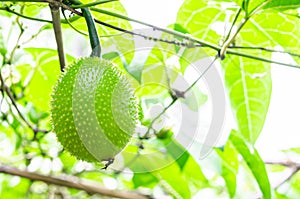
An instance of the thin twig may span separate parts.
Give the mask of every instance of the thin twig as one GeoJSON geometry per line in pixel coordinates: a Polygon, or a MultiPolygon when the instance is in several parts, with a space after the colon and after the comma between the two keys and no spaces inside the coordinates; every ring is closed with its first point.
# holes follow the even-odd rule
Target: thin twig
{"type": "MultiPolygon", "coordinates": [[[[150,130],[152,129],[153,125],[157,119],[158,120],[175,102],[180,98],[178,97],[174,97],[176,98],[171,98],[173,99],[169,105],[162,110],[160,114],[159,114],[153,119],[149,125],[147,130],[144,136],[140,137],[140,139],[148,139],[149,137],[150,130]]],[[[199,80],[204,76],[214,63],[218,57],[219,56],[215,56],[214,60],[210,63],[200,76],[184,91],[180,93],[182,94],[180,95],[184,96],[199,80]]]]}
{"type": "Polygon", "coordinates": [[[3,79],[1,71],[0,72],[0,80],[2,89],[7,95],[10,99],[12,104],[18,113],[20,117],[31,130],[35,133],[39,132],[46,133],[49,131],[47,130],[40,129],[36,126],[33,126],[25,117],[21,112],[18,107],[16,103],[16,101],[13,95],[13,94],[10,89],[5,83],[4,79],[3,79]]]}
{"type": "MultiPolygon", "coordinates": [[[[158,27],[151,24],[146,23],[133,19],[123,16],[118,14],[118,17],[116,14],[115,17],[122,18],[129,21],[133,21],[137,23],[143,24],[149,27],[153,27],[153,30],[158,30],[167,33],[171,35],[176,36],[191,42],[191,43],[195,43],[195,45],[188,45],[186,46],[201,47],[207,47],[212,49],[220,53],[221,47],[218,46],[201,40],[190,35],[181,33],[179,32],[168,29],[158,27]]],[[[246,54],[245,53],[237,52],[234,50],[228,48],[225,53],[229,54],[244,57],[251,59],[260,61],[268,63],[272,63],[295,68],[300,68],[300,66],[296,65],[288,64],[282,62],[278,62],[267,59],[260,57],[255,56],[246,54]]],[[[96,19],[94,19],[96,23],[100,24],[105,26],[128,34],[140,36],[146,39],[148,38],[147,36],[140,34],[127,30],[111,25],[96,19]]],[[[34,2],[41,2],[56,3],[63,8],[79,16],[82,16],[82,13],[62,3],[58,2],[54,0],[38,0],[34,2]]],[[[180,42],[176,42],[172,41],[172,42],[162,40],[162,42],[172,43],[172,44],[176,45],[180,45],[180,42]]],[[[32,1],[26,0],[15,0],[12,2],[30,2],[32,1]]],[[[9,0],[4,0],[7,1],[9,0]]]]}
{"type": "MultiPolygon", "coordinates": [[[[174,45],[183,46],[189,47],[189,44],[183,42],[173,41],[172,39],[172,41],[165,39],[161,39],[150,37],[146,35],[139,33],[131,31],[118,27],[115,26],[104,22],[97,19],[94,19],[96,23],[100,24],[118,31],[129,34],[134,36],[138,36],[142,37],[147,40],[151,40],[158,41],[165,43],[174,44],[174,45]]],[[[202,47],[201,45],[196,46],[198,47],[202,47]]],[[[193,47],[195,47],[194,45],[193,47]]],[[[206,46],[202,46],[204,47],[206,46]]]]}
{"type": "Polygon", "coordinates": [[[240,14],[242,9],[240,8],[242,7],[240,7],[237,12],[231,26],[226,38],[225,41],[228,40],[229,36],[230,36],[234,26],[240,14]]]}
{"type": "Polygon", "coordinates": [[[87,36],[89,35],[79,30],[75,27],[74,27],[67,17],[66,16],[64,11],[65,11],[63,8],[62,13],[63,15],[65,20],[70,27],[74,30],[80,34],[85,35],[83,36],[87,36]]]}
{"type": "Polygon", "coordinates": [[[153,119],[149,125],[147,130],[144,136],[141,136],[140,139],[148,139],[149,137],[150,130],[153,128],[153,125],[156,121],[157,120],[173,105],[178,99],[179,98],[173,98],[172,102],[166,107],[164,108],[160,114],[159,114],[153,119]]]}
{"type": "Polygon", "coordinates": [[[10,9],[9,7],[0,7],[0,10],[6,11],[10,13],[14,14],[20,17],[30,20],[38,21],[41,22],[52,23],[52,21],[38,18],[30,17],[22,14],[10,9]]]}
{"type": "Polygon", "coordinates": [[[218,56],[217,55],[214,59],[204,71],[190,86],[184,91],[185,95],[190,89],[192,89],[195,84],[202,78],[211,67],[215,62],[217,60],[218,56]]]}
{"type": "Polygon", "coordinates": [[[265,161],[264,160],[265,164],[275,165],[279,165],[290,168],[291,170],[291,171],[281,182],[274,186],[274,189],[278,189],[280,187],[292,178],[300,169],[300,163],[298,163],[291,161],[265,161]]]}
{"type": "MultiPolygon", "coordinates": [[[[225,57],[226,51],[227,49],[234,40],[238,34],[250,18],[258,12],[266,3],[266,1],[258,6],[250,13],[246,13],[246,15],[243,19],[239,25],[237,29],[234,33],[235,34],[231,34],[231,32],[229,32],[228,36],[221,48],[219,55],[222,61],[225,57]]],[[[240,10],[239,10],[234,20],[234,24],[236,22],[239,16],[240,12],[240,10]]]]}
{"type": "Polygon", "coordinates": [[[169,92],[170,93],[172,97],[176,97],[173,95],[175,95],[171,87],[171,83],[169,74],[166,64],[165,63],[163,64],[166,75],[166,79],[169,92]]]}
{"type": "Polygon", "coordinates": [[[300,69],[300,66],[298,65],[289,64],[281,62],[275,61],[268,59],[267,59],[260,57],[255,56],[243,53],[234,51],[231,51],[227,50],[227,54],[236,55],[234,56],[239,56],[251,59],[260,61],[268,63],[276,64],[284,66],[288,66],[288,67],[300,69]]]}
{"type": "Polygon", "coordinates": [[[118,175],[124,171],[125,169],[129,167],[140,157],[141,153],[140,154],[141,147],[139,147],[139,149],[137,153],[135,155],[131,160],[126,163],[128,164],[126,164],[120,169],[116,171],[115,172],[114,174],[118,175]]]}
{"type": "Polygon", "coordinates": [[[277,189],[290,180],[300,169],[300,168],[292,168],[292,170],[289,175],[285,177],[282,181],[275,186],[274,185],[274,189],[277,189]]]}
{"type": "Polygon", "coordinates": [[[44,26],[40,28],[37,33],[36,33],[32,35],[31,36],[29,39],[21,43],[20,46],[22,46],[28,43],[38,36],[44,29],[45,31],[45,26],[44,26]]]}
{"type": "Polygon", "coordinates": [[[20,46],[19,44],[22,36],[24,33],[24,29],[22,25],[19,20],[19,19],[18,17],[16,21],[20,29],[20,32],[17,39],[16,44],[12,50],[10,56],[10,57],[7,61],[8,64],[11,64],[15,55],[16,51],[20,46]]]}
{"type": "Polygon", "coordinates": [[[299,57],[300,59],[300,54],[293,53],[288,51],[276,50],[268,48],[253,46],[254,47],[248,46],[229,46],[228,48],[234,49],[238,49],[253,50],[258,50],[270,52],[279,53],[288,54],[295,57],[299,57]]]}
{"type": "MultiPolygon", "coordinates": [[[[140,36],[148,40],[153,40],[180,46],[191,47],[202,47],[202,45],[200,44],[196,44],[192,45],[188,43],[176,41],[166,40],[162,39],[154,38],[141,34],[135,34],[135,33],[131,31],[127,31],[124,29],[116,29],[116,26],[110,25],[112,26],[108,26],[108,24],[104,23],[102,24],[98,22],[100,21],[95,20],[96,23],[115,29],[123,33],[127,33],[127,34],[140,36]]],[[[53,21],[49,20],[42,19],[26,16],[12,10],[8,7],[0,7],[0,10],[3,10],[11,13],[24,18],[27,19],[36,21],[49,23],[53,23],[53,21]]],[[[87,34],[84,33],[75,28],[70,22],[69,19],[64,19],[66,20],[61,20],[61,23],[66,23],[77,32],[86,36],[87,34]]],[[[81,16],[83,15],[79,12],[73,12],[79,16],[81,16]]],[[[99,37],[109,37],[107,36],[103,35],[99,37]]],[[[94,9],[92,8],[92,10],[96,10],[94,9]]]]}
{"type": "MultiPolygon", "coordinates": [[[[42,19],[38,18],[30,17],[26,15],[24,15],[11,9],[9,8],[11,7],[6,6],[4,7],[0,7],[0,12],[1,10],[6,11],[10,13],[14,14],[25,19],[31,20],[34,21],[42,22],[47,23],[53,23],[52,20],[42,19]]],[[[72,18],[69,18],[67,22],[67,20],[61,20],[61,23],[68,24],[70,23],[70,19],[72,18]]]]}
{"type": "Polygon", "coordinates": [[[278,165],[284,166],[287,167],[293,167],[300,168],[300,163],[298,163],[291,161],[270,161],[266,160],[265,162],[264,160],[265,164],[278,165]]]}
{"type": "Polygon", "coordinates": [[[243,27],[249,19],[250,18],[244,18],[240,24],[239,25],[237,29],[234,33],[229,35],[227,40],[224,43],[221,48],[219,55],[222,61],[225,57],[226,51],[228,47],[234,40],[243,27]]]}
{"type": "Polygon", "coordinates": [[[99,194],[103,196],[118,198],[129,199],[148,199],[152,197],[145,195],[136,192],[132,192],[119,190],[112,190],[104,187],[95,182],[91,181],[86,181],[88,180],[83,181],[73,176],[60,178],[56,177],[48,176],[22,170],[10,166],[4,165],[3,166],[0,162],[0,173],[4,173],[6,174],[18,176],[29,179],[35,181],[41,181],[46,183],[75,189],[82,190],[89,194],[99,194]]]}
{"type": "Polygon", "coordinates": [[[262,3],[257,5],[257,7],[253,9],[251,13],[250,12],[248,16],[249,18],[256,14],[260,11],[263,10],[261,9],[273,0],[267,0],[263,2],[262,3]]]}
{"type": "MultiPolygon", "coordinates": [[[[175,36],[179,37],[188,41],[192,42],[192,46],[190,43],[182,46],[191,47],[206,47],[210,48],[219,52],[221,51],[221,47],[205,42],[193,37],[190,35],[185,34],[156,26],[131,18],[115,13],[106,10],[95,8],[91,8],[91,10],[119,18],[137,23],[153,28],[153,30],[158,30],[169,34],[175,36]]],[[[260,57],[250,55],[232,50],[229,49],[230,44],[232,41],[228,43],[227,50],[225,48],[222,50],[226,50],[227,54],[230,54],[248,58],[264,62],[277,64],[290,67],[296,68],[300,68],[300,66],[296,65],[288,64],[282,62],[278,62],[267,59],[260,57]]],[[[96,19],[95,18],[95,22],[100,24],[122,32],[143,37],[147,40],[147,36],[140,34],[139,34],[120,28],[114,26],[100,21],[96,19]]],[[[173,42],[168,41],[164,40],[159,40],[159,41],[176,45],[182,45],[182,44],[173,41],[173,42]]],[[[240,25],[239,29],[243,28],[244,23],[243,25],[240,25]]],[[[233,36],[231,39],[234,40],[233,36]]],[[[246,23],[246,21],[243,22],[246,23]]]]}
{"type": "MultiPolygon", "coordinates": [[[[213,44],[209,44],[204,42],[200,42],[200,40],[198,39],[192,38],[192,36],[168,29],[163,28],[144,22],[125,16],[120,14],[97,8],[90,8],[91,10],[99,13],[104,14],[111,16],[128,21],[134,22],[151,28],[154,30],[162,31],[171,35],[179,37],[188,41],[187,43],[174,41],[163,40],[155,39],[163,42],[170,43],[176,45],[180,45],[188,47],[210,47],[216,50],[217,48],[218,50],[218,46],[214,46],[213,44]]],[[[144,37],[147,39],[147,36],[144,37]]],[[[152,37],[148,38],[151,39],[151,38],[152,37]]]]}

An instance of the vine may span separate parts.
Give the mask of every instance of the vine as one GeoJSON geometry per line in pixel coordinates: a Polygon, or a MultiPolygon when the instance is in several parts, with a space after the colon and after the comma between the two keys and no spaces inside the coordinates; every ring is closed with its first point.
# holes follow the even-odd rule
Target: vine
{"type": "MultiPolygon", "coordinates": [[[[226,43],[224,43],[222,47],[203,41],[192,36],[168,29],[163,28],[137,20],[118,14],[96,8],[91,8],[91,10],[102,12],[102,13],[126,20],[134,22],[153,28],[155,30],[161,31],[197,44],[191,46],[200,47],[205,47],[209,48],[218,52],[220,57],[225,55],[225,50],[227,54],[243,57],[264,62],[270,63],[296,68],[300,68],[300,66],[297,65],[274,61],[273,60],[253,55],[250,55],[246,53],[235,51],[234,48],[229,48],[230,43],[232,42],[238,33],[249,19],[253,15],[260,10],[261,6],[260,6],[250,13],[240,25],[237,31],[233,34],[230,39],[228,39],[226,43]]],[[[140,36],[146,39],[149,38],[145,35],[141,34],[128,30],[109,24],[97,19],[94,19],[95,22],[99,24],[119,31],[125,33],[133,35],[140,36]]],[[[63,3],[52,0],[38,0],[33,2],[46,3],[52,3],[56,4],[64,9],[69,11],[79,16],[83,16],[83,13],[78,11],[71,7],[63,3]]],[[[171,42],[162,40],[155,38],[159,41],[164,42],[171,43],[175,45],[180,45],[180,42],[171,42]]],[[[27,0],[15,0],[12,2],[30,2],[27,0]]],[[[7,1],[9,0],[4,0],[7,1]]],[[[92,6],[87,6],[90,7],[92,6]]]]}

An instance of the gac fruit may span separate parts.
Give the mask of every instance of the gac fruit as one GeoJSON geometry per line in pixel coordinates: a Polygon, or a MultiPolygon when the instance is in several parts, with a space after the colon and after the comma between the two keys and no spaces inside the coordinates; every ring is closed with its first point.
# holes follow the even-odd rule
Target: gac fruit
{"type": "Polygon", "coordinates": [[[51,116],[53,129],[64,148],[79,159],[91,162],[110,160],[126,146],[135,130],[138,119],[138,105],[137,100],[126,76],[115,66],[109,61],[93,57],[79,59],[65,69],[67,71],[62,74],[53,90],[51,104],[51,116]]]}

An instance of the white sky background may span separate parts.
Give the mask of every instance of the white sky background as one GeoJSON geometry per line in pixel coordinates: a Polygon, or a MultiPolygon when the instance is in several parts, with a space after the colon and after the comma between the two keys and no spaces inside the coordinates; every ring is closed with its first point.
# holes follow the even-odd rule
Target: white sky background
{"type": "MultiPolygon", "coordinates": [[[[263,159],[280,159],[278,152],[283,149],[287,149],[293,147],[299,147],[300,143],[300,131],[300,94],[299,90],[300,82],[300,69],[291,68],[284,66],[272,65],[272,79],[273,83],[272,96],[268,114],[264,128],[256,144],[256,146],[260,153],[263,159]]],[[[130,17],[153,24],[158,26],[165,27],[175,22],[177,12],[184,0],[154,0],[150,1],[146,0],[122,0],[121,2],[125,7],[130,17]]],[[[143,28],[139,25],[133,24],[133,28],[143,28]]],[[[288,60],[280,60],[284,62],[288,60]]]]}

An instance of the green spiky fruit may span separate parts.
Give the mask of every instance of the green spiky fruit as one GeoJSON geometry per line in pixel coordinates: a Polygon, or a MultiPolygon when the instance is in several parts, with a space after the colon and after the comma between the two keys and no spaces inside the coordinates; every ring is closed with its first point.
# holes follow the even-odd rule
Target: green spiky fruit
{"type": "Polygon", "coordinates": [[[135,129],[138,117],[137,100],[124,74],[122,74],[118,68],[108,61],[94,57],[92,58],[84,58],[79,60],[67,67],[65,72],[58,81],[52,93],[51,108],[51,115],[53,127],[58,139],[66,150],[78,158],[87,161],[99,161],[111,159],[123,149],[129,141],[135,129]]]}

